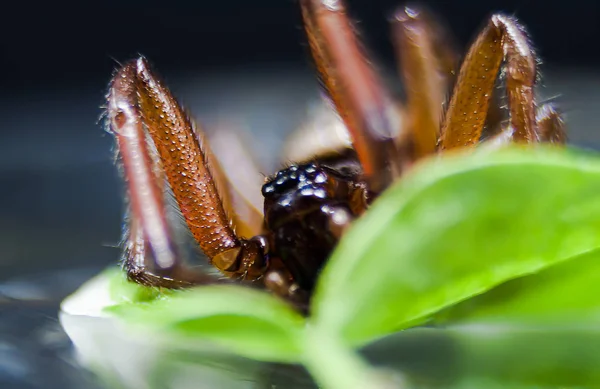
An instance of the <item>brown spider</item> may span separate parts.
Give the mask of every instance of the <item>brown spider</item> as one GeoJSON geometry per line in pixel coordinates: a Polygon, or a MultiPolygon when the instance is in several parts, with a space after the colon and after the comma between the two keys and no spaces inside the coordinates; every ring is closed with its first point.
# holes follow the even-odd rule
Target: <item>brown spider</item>
{"type": "Polygon", "coordinates": [[[323,84],[351,137],[353,149],[331,156],[317,156],[301,164],[293,164],[267,179],[262,189],[264,200],[264,220],[259,231],[243,232],[244,222],[239,215],[243,211],[224,202],[232,193],[200,133],[143,58],[125,64],[114,75],[108,95],[108,121],[121,155],[129,192],[131,212],[123,265],[130,279],[141,284],[171,288],[219,282],[206,273],[183,263],[175,245],[167,219],[163,193],[168,182],[189,230],[213,266],[230,278],[261,286],[305,308],[319,272],[347,225],[366,210],[370,202],[417,160],[437,152],[477,144],[485,127],[490,134],[487,142],[502,144],[511,141],[564,143],[564,135],[561,117],[550,105],[535,106],[536,59],[523,30],[514,19],[500,14],[492,16],[469,50],[454,81],[456,55],[447,43],[447,34],[422,12],[409,7],[398,11],[391,22],[407,98],[405,108],[393,101],[365,56],[341,0],[300,0],[301,8],[310,48],[323,84]],[[492,97],[502,64],[509,113],[507,122],[498,119],[500,108],[492,97]],[[445,96],[452,84],[453,91],[444,111],[445,96]]]}

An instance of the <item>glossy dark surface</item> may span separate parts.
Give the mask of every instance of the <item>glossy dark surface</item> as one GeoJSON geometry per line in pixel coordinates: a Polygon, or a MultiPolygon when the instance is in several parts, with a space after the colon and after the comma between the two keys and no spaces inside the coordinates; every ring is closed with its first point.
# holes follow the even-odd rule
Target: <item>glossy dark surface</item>
{"type": "Polygon", "coordinates": [[[302,165],[292,165],[278,172],[267,181],[262,190],[265,201],[265,220],[271,242],[271,255],[279,257],[302,289],[310,292],[313,288],[320,270],[339,239],[331,230],[328,209],[341,208],[356,217],[352,212],[352,201],[355,191],[362,189],[357,187],[360,171],[351,169],[355,164],[331,167],[315,162],[302,165]]]}

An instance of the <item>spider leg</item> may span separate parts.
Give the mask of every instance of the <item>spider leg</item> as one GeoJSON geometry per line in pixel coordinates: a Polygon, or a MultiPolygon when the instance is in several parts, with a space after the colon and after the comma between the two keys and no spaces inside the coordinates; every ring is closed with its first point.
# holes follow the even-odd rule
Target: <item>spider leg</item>
{"type": "Polygon", "coordinates": [[[212,278],[183,264],[175,249],[167,221],[162,191],[153,169],[159,163],[172,190],[189,230],[213,265],[230,277],[252,280],[260,279],[264,272],[264,257],[259,240],[247,240],[238,238],[225,212],[215,183],[214,174],[190,121],[170,93],[150,70],[146,60],[142,58],[124,65],[114,76],[108,96],[108,115],[110,127],[116,138],[123,162],[124,171],[128,184],[133,219],[129,244],[131,253],[124,266],[134,267],[141,264],[147,246],[152,261],[151,266],[145,266],[141,271],[154,271],[157,277],[166,282],[200,283],[213,282],[212,278]],[[147,133],[156,149],[159,161],[153,161],[146,142],[147,133]]]}
{"type": "Polygon", "coordinates": [[[551,103],[541,105],[536,111],[536,118],[540,139],[542,141],[551,143],[562,144],[566,143],[566,135],[564,122],[560,114],[557,110],[551,103]]]}
{"type": "Polygon", "coordinates": [[[415,157],[419,158],[435,152],[443,110],[443,106],[453,82],[458,62],[458,56],[452,43],[449,32],[422,10],[414,7],[404,7],[395,12],[391,22],[393,41],[407,99],[407,108],[409,124],[414,141],[415,157]]]}
{"type": "Polygon", "coordinates": [[[157,174],[157,164],[149,152],[139,115],[138,108],[131,102],[129,97],[135,89],[132,80],[116,76],[112,83],[109,94],[109,115],[110,127],[115,136],[123,164],[130,195],[130,208],[128,237],[125,245],[123,265],[126,269],[129,278],[145,285],[167,287],[181,286],[192,283],[207,283],[214,280],[201,272],[188,272],[183,268],[167,222],[165,207],[162,197],[162,192],[157,174]]]}
{"type": "MultiPolygon", "coordinates": [[[[561,145],[566,143],[566,135],[564,122],[560,114],[551,103],[546,103],[537,108],[536,113],[536,122],[539,135],[539,141],[561,145]]],[[[484,140],[483,143],[487,148],[498,148],[514,142],[515,129],[509,125],[504,127],[498,133],[484,140]]]]}
{"type": "MultiPolygon", "coordinates": [[[[177,261],[174,266],[163,267],[157,261],[153,261],[152,250],[148,249],[155,246],[145,238],[140,221],[134,216],[130,214],[129,227],[125,235],[126,239],[124,249],[122,266],[126,272],[128,279],[143,285],[155,287],[178,288],[199,284],[205,284],[221,282],[221,280],[215,278],[199,270],[187,268],[177,261]]],[[[174,258],[179,258],[176,251],[174,258]]]]}
{"type": "Polygon", "coordinates": [[[280,266],[274,264],[272,269],[271,269],[265,274],[264,283],[265,287],[273,293],[283,298],[292,303],[297,309],[306,314],[308,312],[310,297],[310,293],[303,289],[295,282],[287,269],[281,264],[279,264],[280,266]]]}
{"type": "Polygon", "coordinates": [[[307,112],[307,118],[287,137],[283,148],[281,161],[285,163],[292,161],[295,163],[302,163],[325,157],[343,156],[353,150],[350,135],[346,126],[339,115],[335,111],[333,104],[328,97],[322,94],[319,102],[314,102],[309,108],[307,112]]]}
{"type": "Polygon", "coordinates": [[[534,85],[536,77],[536,60],[525,35],[520,26],[512,19],[503,15],[493,15],[470,49],[463,63],[444,119],[439,142],[439,149],[448,149],[475,144],[479,141],[485,122],[496,78],[503,60],[505,64],[506,87],[510,114],[510,124],[514,130],[514,140],[520,142],[534,142],[539,140],[535,117],[534,85]]]}
{"type": "MultiPolygon", "coordinates": [[[[210,147],[217,158],[209,163],[213,168],[218,183],[216,187],[226,189],[227,199],[226,209],[230,209],[229,215],[232,219],[237,237],[251,238],[263,232],[264,215],[262,211],[263,205],[263,199],[261,195],[261,188],[264,182],[264,178],[256,160],[248,145],[250,145],[239,126],[219,124],[215,130],[211,132],[210,141],[210,147]]],[[[205,150],[209,144],[205,142],[204,146],[205,150]]]]}
{"type": "Polygon", "coordinates": [[[490,149],[495,149],[503,147],[508,145],[514,142],[514,129],[510,126],[504,126],[495,134],[486,139],[481,142],[483,147],[490,149]]]}
{"type": "Polygon", "coordinates": [[[364,171],[365,178],[373,192],[381,192],[397,176],[404,166],[411,162],[410,153],[399,153],[394,142],[395,138],[402,138],[399,109],[381,83],[364,53],[352,25],[347,16],[342,0],[301,0],[301,5],[305,28],[312,54],[323,83],[351,135],[352,141],[364,171]]]}

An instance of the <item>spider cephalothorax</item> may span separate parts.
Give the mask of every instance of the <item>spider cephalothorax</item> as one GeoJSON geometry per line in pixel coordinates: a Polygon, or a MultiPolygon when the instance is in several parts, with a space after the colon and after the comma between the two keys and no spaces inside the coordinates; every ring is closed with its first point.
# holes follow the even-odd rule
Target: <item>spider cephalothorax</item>
{"type": "Polygon", "coordinates": [[[312,291],[318,272],[336,244],[345,225],[354,217],[359,216],[366,207],[367,195],[364,185],[360,185],[360,172],[339,166],[333,167],[313,162],[306,164],[292,166],[280,171],[263,186],[262,191],[266,201],[264,209],[266,229],[270,231],[270,240],[272,246],[298,286],[304,290],[312,291]]]}
{"type": "Polygon", "coordinates": [[[399,10],[392,19],[393,35],[407,98],[404,104],[394,101],[366,58],[340,0],[301,0],[301,7],[311,51],[325,89],[352,140],[352,148],[332,154],[310,155],[269,177],[262,188],[264,212],[256,211],[224,176],[202,136],[143,57],[126,64],[115,73],[108,95],[108,119],[110,131],[115,134],[128,185],[131,213],[126,239],[124,266],[130,279],[148,285],[166,287],[181,287],[222,281],[184,263],[174,242],[167,218],[163,193],[168,184],[191,233],[211,263],[230,279],[265,287],[300,306],[308,302],[318,274],[346,227],[368,208],[368,204],[417,160],[438,152],[480,143],[484,127],[491,146],[513,141],[531,143],[543,141],[563,143],[564,135],[560,115],[549,105],[537,106],[535,100],[536,60],[522,29],[511,17],[493,15],[466,54],[457,77],[455,69],[457,56],[446,42],[447,34],[426,15],[412,8],[399,10]],[[503,120],[493,96],[502,65],[508,110],[507,120],[503,120]],[[447,104],[444,98],[452,84],[454,89],[447,104]]]}

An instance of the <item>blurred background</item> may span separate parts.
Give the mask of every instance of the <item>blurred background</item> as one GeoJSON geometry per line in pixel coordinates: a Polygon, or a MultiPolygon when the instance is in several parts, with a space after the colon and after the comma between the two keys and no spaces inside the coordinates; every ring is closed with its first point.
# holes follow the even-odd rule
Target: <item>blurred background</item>
{"type": "MultiPolygon", "coordinates": [[[[59,301],[97,271],[118,260],[123,190],[113,162],[112,139],[98,124],[107,84],[118,63],[144,53],[153,63],[178,97],[208,129],[231,120],[253,134],[250,147],[260,151],[260,161],[267,175],[274,170],[283,137],[301,123],[309,105],[318,96],[296,0],[276,0],[212,2],[204,1],[128,1],[106,0],[102,2],[13,2],[3,10],[0,37],[0,200],[0,388],[94,388],[94,380],[77,368],[56,318],[59,301]]],[[[595,113],[600,109],[600,3],[583,0],[495,0],[433,1],[421,2],[446,20],[464,49],[491,13],[498,10],[518,17],[527,28],[543,63],[543,97],[555,99],[566,113],[572,142],[592,149],[600,145],[600,135],[596,129],[595,113]]],[[[385,19],[399,2],[391,0],[347,0],[352,16],[357,19],[367,44],[383,66],[393,69],[392,51],[385,19]]]]}

